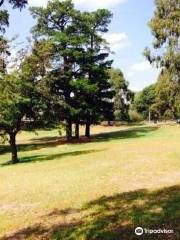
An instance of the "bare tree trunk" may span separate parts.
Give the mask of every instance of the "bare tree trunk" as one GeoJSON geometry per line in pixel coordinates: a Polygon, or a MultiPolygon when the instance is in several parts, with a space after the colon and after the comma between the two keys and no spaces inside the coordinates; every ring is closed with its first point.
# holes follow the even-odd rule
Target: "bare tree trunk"
{"type": "Polygon", "coordinates": [[[78,121],[75,125],[75,135],[76,139],[79,139],[79,125],[78,121]]]}
{"type": "Polygon", "coordinates": [[[12,163],[15,164],[19,163],[18,155],[17,152],[16,137],[16,133],[9,133],[9,137],[10,137],[9,141],[11,149],[12,157],[12,163]]]}

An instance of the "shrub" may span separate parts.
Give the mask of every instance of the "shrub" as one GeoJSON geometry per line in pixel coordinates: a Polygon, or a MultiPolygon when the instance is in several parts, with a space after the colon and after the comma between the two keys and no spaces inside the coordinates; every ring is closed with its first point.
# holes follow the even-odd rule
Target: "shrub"
{"type": "Polygon", "coordinates": [[[138,112],[134,110],[130,110],[129,113],[130,121],[133,122],[139,122],[143,121],[143,119],[142,115],[138,113],[138,112]]]}

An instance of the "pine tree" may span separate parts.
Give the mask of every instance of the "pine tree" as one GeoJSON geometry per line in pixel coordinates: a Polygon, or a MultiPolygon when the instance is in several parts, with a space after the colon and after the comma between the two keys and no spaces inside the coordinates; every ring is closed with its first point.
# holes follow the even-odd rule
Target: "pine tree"
{"type": "Polygon", "coordinates": [[[32,15],[37,19],[37,23],[33,31],[35,36],[40,39],[48,39],[53,43],[54,49],[53,59],[51,66],[51,70],[46,79],[46,85],[49,90],[49,94],[58,96],[59,101],[61,101],[61,106],[57,112],[60,121],[66,120],[66,136],[69,141],[72,137],[72,124],[76,123],[76,137],[79,138],[79,123],[86,123],[86,136],[90,137],[90,125],[98,120],[100,116],[108,114],[112,109],[110,100],[113,96],[108,79],[107,69],[110,68],[112,61],[106,60],[109,54],[103,50],[105,44],[101,34],[107,31],[107,27],[110,22],[111,14],[108,10],[100,10],[90,13],[82,13],[74,9],[74,5],[69,0],[61,2],[55,0],[48,3],[47,8],[31,8],[32,15]]]}
{"type": "Polygon", "coordinates": [[[49,94],[55,95],[59,97],[59,101],[61,101],[61,106],[58,113],[59,117],[59,120],[66,120],[66,135],[68,140],[71,140],[72,136],[72,126],[73,120],[77,112],[74,106],[74,81],[75,83],[74,75],[74,71],[76,71],[76,60],[77,56],[80,52],[80,44],[81,40],[79,36],[78,31],[74,26],[74,20],[78,14],[78,11],[75,10],[71,0],[61,2],[57,0],[48,3],[47,8],[31,8],[32,15],[37,19],[37,25],[35,26],[33,31],[36,36],[42,38],[42,37],[47,38],[53,43],[54,49],[54,56],[51,67],[51,72],[49,75],[49,80],[52,81],[46,84],[49,89],[49,94]]]}
{"type": "Polygon", "coordinates": [[[90,128],[91,124],[96,123],[104,117],[107,119],[111,119],[112,117],[113,107],[112,100],[114,92],[111,90],[111,86],[109,82],[109,77],[107,71],[111,66],[112,62],[111,60],[108,60],[109,54],[105,41],[102,36],[102,34],[108,31],[108,26],[111,20],[112,15],[109,11],[104,9],[101,9],[94,12],[86,12],[81,15],[81,23],[80,28],[85,40],[84,48],[85,54],[83,61],[80,64],[82,73],[84,73],[87,83],[86,87],[88,91],[84,93],[83,97],[86,104],[86,108],[84,109],[83,116],[84,123],[86,124],[85,135],[86,137],[90,137],[90,128]]]}

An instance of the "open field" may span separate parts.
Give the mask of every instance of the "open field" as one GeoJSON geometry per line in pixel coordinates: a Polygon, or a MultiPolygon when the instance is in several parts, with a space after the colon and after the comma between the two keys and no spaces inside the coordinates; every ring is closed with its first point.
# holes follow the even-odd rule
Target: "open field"
{"type": "MultiPolygon", "coordinates": [[[[169,239],[173,240],[180,239],[178,233],[180,213],[180,126],[172,125],[117,127],[93,127],[94,136],[90,142],[83,142],[79,144],[65,144],[59,140],[58,131],[39,131],[39,136],[33,133],[23,132],[18,137],[21,163],[14,166],[7,164],[10,158],[8,146],[0,145],[0,238],[5,239],[28,239],[101,240],[135,240],[134,228],[138,226],[149,228],[163,228],[174,229],[175,235],[156,235],[156,239],[169,239]]],[[[153,235],[147,236],[140,239],[155,239],[153,235]]]]}

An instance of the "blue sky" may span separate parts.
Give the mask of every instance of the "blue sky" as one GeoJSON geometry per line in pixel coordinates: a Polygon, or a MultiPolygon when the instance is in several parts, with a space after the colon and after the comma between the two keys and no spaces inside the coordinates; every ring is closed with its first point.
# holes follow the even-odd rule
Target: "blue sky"
{"type": "MultiPolygon", "coordinates": [[[[98,8],[107,8],[111,10],[113,14],[113,17],[109,33],[104,36],[110,44],[111,48],[115,53],[111,56],[114,60],[113,66],[121,69],[130,84],[130,88],[135,91],[141,90],[146,86],[156,81],[159,71],[150,65],[143,56],[143,51],[146,46],[151,46],[153,38],[152,38],[150,30],[147,25],[148,20],[153,16],[154,6],[153,0],[73,0],[77,8],[84,10],[94,10],[98,8]]],[[[10,26],[7,30],[6,35],[11,38],[16,35],[19,35],[18,42],[26,42],[26,37],[30,36],[30,30],[35,23],[35,21],[29,13],[28,9],[24,9],[21,13],[17,10],[10,11],[10,26]]],[[[29,0],[29,5],[34,6],[45,6],[48,0],[29,0]]]]}

